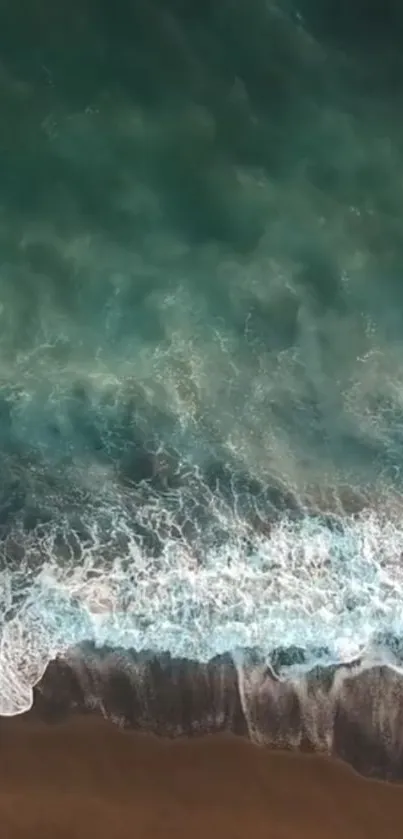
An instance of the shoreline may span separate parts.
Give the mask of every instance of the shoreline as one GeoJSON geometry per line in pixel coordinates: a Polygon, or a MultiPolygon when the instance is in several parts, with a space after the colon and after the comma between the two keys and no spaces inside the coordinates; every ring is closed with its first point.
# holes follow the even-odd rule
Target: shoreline
{"type": "Polygon", "coordinates": [[[34,699],[31,713],[36,719],[51,723],[67,722],[77,716],[106,718],[124,730],[176,739],[225,734],[263,746],[266,753],[275,750],[315,753],[342,760],[364,776],[396,781],[403,780],[403,675],[391,666],[367,663],[358,659],[344,665],[316,667],[302,675],[284,678],[279,675],[254,650],[244,650],[235,659],[227,653],[205,663],[173,658],[168,654],[137,653],[86,644],[72,650],[49,664],[43,677],[33,690],[34,699]]]}

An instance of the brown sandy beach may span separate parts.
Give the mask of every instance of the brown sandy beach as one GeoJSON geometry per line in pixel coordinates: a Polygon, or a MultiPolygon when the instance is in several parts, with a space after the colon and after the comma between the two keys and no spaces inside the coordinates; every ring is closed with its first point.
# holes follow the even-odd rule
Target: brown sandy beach
{"type": "Polygon", "coordinates": [[[54,660],[34,690],[33,709],[24,715],[0,718],[0,839],[96,839],[145,839],[203,837],[299,839],[343,837],[378,839],[381,833],[401,839],[403,828],[403,785],[357,775],[350,763],[365,774],[402,779],[401,712],[403,691],[401,677],[389,668],[321,668],[294,682],[280,681],[270,669],[262,670],[257,655],[248,654],[239,676],[230,656],[223,656],[201,665],[189,660],[88,647],[73,649],[66,658],[54,660]],[[242,694],[246,684],[250,701],[247,709],[242,694]],[[316,754],[328,743],[328,756],[316,754]]]}
{"type": "Polygon", "coordinates": [[[0,806],[1,836],[7,839],[81,839],[88,836],[112,839],[162,839],[168,837],[225,837],[239,839],[250,836],[283,839],[350,837],[368,839],[384,834],[391,839],[402,836],[403,812],[403,790],[401,786],[362,778],[346,765],[325,758],[273,752],[228,735],[170,741],[122,730],[108,722],[92,716],[76,716],[63,723],[48,725],[30,713],[21,717],[1,720],[0,773],[0,806]]]}

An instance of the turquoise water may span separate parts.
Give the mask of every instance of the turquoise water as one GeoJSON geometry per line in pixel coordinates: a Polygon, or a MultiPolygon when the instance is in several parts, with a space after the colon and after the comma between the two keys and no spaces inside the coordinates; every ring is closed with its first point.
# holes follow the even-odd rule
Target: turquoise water
{"type": "Polygon", "coordinates": [[[2,631],[0,680],[4,697],[2,712],[14,713],[30,704],[30,688],[51,656],[82,638],[203,658],[241,646],[260,646],[267,654],[278,645],[303,645],[312,657],[345,658],[401,629],[402,569],[403,245],[402,15],[396,3],[377,4],[320,2],[150,2],[10,3],[0,3],[0,496],[2,631]]]}

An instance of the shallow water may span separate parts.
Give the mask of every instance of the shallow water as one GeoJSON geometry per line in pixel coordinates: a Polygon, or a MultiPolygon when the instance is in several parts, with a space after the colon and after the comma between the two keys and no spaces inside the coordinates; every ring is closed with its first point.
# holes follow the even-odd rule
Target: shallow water
{"type": "Polygon", "coordinates": [[[84,639],[137,649],[164,650],[202,660],[235,648],[257,646],[267,655],[278,646],[304,647],[308,661],[339,661],[401,633],[403,527],[401,523],[403,259],[401,238],[403,131],[399,115],[402,98],[402,13],[392,0],[378,8],[344,2],[220,2],[189,5],[178,0],[107,3],[16,4],[3,0],[0,7],[0,356],[1,696],[0,712],[18,713],[32,702],[31,688],[53,656],[84,639]]]}

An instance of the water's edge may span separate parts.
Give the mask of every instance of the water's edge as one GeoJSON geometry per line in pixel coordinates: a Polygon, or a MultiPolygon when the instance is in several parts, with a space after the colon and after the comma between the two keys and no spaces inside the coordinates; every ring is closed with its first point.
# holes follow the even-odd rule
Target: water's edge
{"type": "Polygon", "coordinates": [[[91,643],[71,650],[65,656],[54,659],[34,689],[33,713],[48,722],[59,722],[72,713],[99,713],[122,727],[166,737],[191,736],[226,732],[241,736],[266,747],[323,753],[344,760],[362,774],[390,780],[403,780],[403,675],[391,665],[369,663],[359,659],[344,665],[316,667],[308,672],[281,677],[253,650],[218,656],[206,663],[173,658],[168,654],[136,653],[110,648],[96,649],[91,643]]]}

